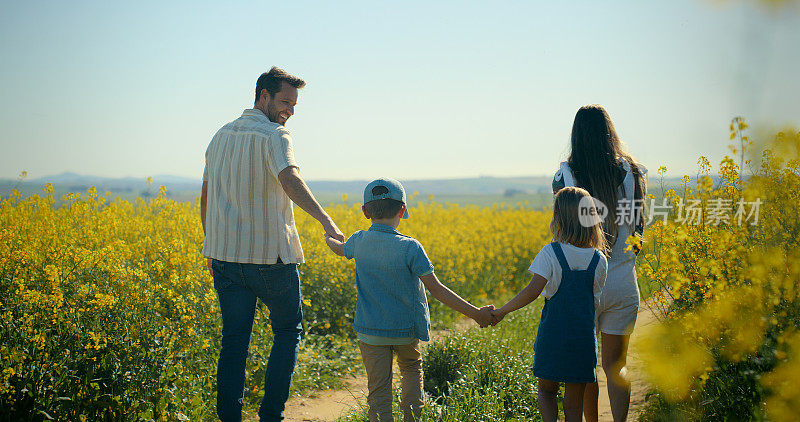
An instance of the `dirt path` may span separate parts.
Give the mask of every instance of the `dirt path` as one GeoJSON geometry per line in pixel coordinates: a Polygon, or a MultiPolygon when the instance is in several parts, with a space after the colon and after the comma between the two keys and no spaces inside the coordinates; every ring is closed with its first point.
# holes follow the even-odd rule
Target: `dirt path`
{"type": "MultiPolygon", "coordinates": [[[[366,375],[360,369],[357,376],[346,378],[344,388],[336,390],[317,391],[307,397],[298,397],[292,398],[286,403],[286,422],[308,422],[335,421],[339,418],[361,408],[366,405],[367,385],[366,375]]],[[[633,421],[637,418],[648,388],[642,375],[642,363],[636,350],[630,349],[628,357],[628,369],[632,383],[632,388],[630,414],[628,420],[633,421]]],[[[599,421],[612,421],[611,410],[606,388],[606,379],[602,369],[598,368],[598,382],[600,386],[599,404],[599,421]]],[[[641,306],[631,343],[643,332],[643,328],[655,322],[655,317],[647,306],[641,306]]],[[[455,331],[463,331],[475,325],[471,320],[463,319],[458,322],[455,330],[446,330],[433,333],[434,339],[446,336],[455,331]]],[[[399,374],[395,374],[395,380],[399,380],[399,374]]]]}
{"type": "MultiPolygon", "coordinates": [[[[366,406],[367,386],[367,378],[362,366],[357,372],[357,376],[345,378],[345,387],[335,390],[314,391],[309,397],[296,397],[287,400],[285,412],[287,422],[306,422],[335,421],[339,418],[366,406]]],[[[456,327],[452,330],[439,330],[431,333],[431,342],[456,332],[461,332],[478,325],[470,319],[462,318],[456,322],[456,327]]],[[[397,366],[394,364],[394,381],[399,382],[400,377],[397,366]]],[[[423,343],[423,349],[427,343],[423,343]]]]}
{"type": "Polygon", "coordinates": [[[362,369],[357,377],[350,377],[345,380],[345,385],[342,389],[334,390],[316,391],[311,396],[290,398],[286,405],[285,414],[287,418],[283,419],[288,422],[313,421],[334,421],[343,416],[366,405],[367,385],[366,375],[362,369]]]}

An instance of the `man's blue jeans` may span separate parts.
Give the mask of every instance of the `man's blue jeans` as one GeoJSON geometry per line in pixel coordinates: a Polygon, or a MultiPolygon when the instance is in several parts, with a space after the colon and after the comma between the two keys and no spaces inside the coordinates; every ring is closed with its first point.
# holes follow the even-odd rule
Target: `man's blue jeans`
{"type": "Polygon", "coordinates": [[[259,411],[260,421],[279,421],[283,419],[283,412],[297,358],[302,324],[302,314],[298,265],[280,263],[269,265],[235,263],[213,260],[212,265],[215,289],[219,299],[223,323],[221,348],[217,373],[217,413],[222,421],[241,421],[241,416],[246,362],[257,300],[261,300],[268,308],[274,339],[266,369],[264,395],[259,411]]]}

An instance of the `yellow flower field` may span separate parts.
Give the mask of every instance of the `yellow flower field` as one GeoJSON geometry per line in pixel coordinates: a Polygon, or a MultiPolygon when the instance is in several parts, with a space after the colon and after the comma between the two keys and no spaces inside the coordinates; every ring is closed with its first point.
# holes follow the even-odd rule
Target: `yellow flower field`
{"type": "MultiPolygon", "coordinates": [[[[16,193],[0,202],[0,350],[2,369],[0,380],[0,418],[34,415],[45,418],[94,420],[100,417],[127,420],[202,418],[213,415],[214,385],[220,328],[218,302],[200,252],[203,236],[197,203],[176,203],[162,194],[149,202],[112,200],[92,190],[78,195],[67,195],[58,207],[50,186],[44,194],[23,199],[16,193]]],[[[507,295],[521,287],[515,281],[548,238],[549,213],[516,207],[463,207],[430,203],[411,209],[413,218],[403,222],[399,230],[421,240],[444,283],[479,305],[495,297],[507,295]]],[[[313,386],[328,362],[321,359],[352,333],[355,293],[352,263],[329,252],[317,223],[300,211],[296,219],[308,262],[301,269],[306,332],[313,338],[304,343],[295,384],[304,380],[313,386]]],[[[260,308],[255,326],[248,369],[252,380],[263,376],[271,337],[265,308],[260,308]]],[[[370,226],[358,207],[340,204],[328,209],[341,228],[347,233],[370,226]]],[[[445,324],[454,319],[454,313],[432,302],[433,324],[445,324]]],[[[258,382],[251,382],[251,395],[259,397],[258,382]]]]}
{"type": "MultiPolygon", "coordinates": [[[[220,327],[218,303],[200,251],[203,237],[197,203],[177,203],[162,193],[154,200],[129,202],[98,194],[94,189],[55,200],[50,186],[42,195],[23,198],[18,192],[0,201],[0,420],[167,420],[204,419],[214,416],[214,384],[220,327]]],[[[753,164],[743,158],[753,147],[743,134],[747,124],[737,119],[730,129],[740,145],[720,165],[718,178],[710,178],[711,164],[702,156],[694,182],[687,175],[679,188],[666,190],[668,223],[653,222],[647,230],[638,264],[640,283],[651,293],[649,303],[663,320],[638,345],[655,391],[644,418],[667,414],[685,420],[723,420],[734,417],[792,420],[800,411],[800,259],[800,216],[800,132],[779,133],[753,164]],[[737,216],[737,204],[751,204],[760,202],[757,225],[750,206],[737,216]],[[730,207],[732,213],[725,219],[713,210],[720,203],[730,207]],[[740,179],[740,167],[754,168],[753,175],[740,179]],[[691,208],[697,211],[695,224],[689,222],[691,208]]],[[[550,213],[514,206],[475,207],[431,202],[411,208],[412,219],[402,221],[400,231],[421,240],[442,282],[478,306],[511,295],[526,283],[525,270],[537,252],[549,239],[550,213]]],[[[306,333],[295,379],[296,388],[322,386],[353,362],[351,340],[355,295],[352,263],[327,251],[319,224],[300,211],[296,216],[307,261],[301,268],[306,333]]],[[[247,377],[255,381],[263,375],[271,339],[265,307],[257,313],[247,377]]],[[[369,227],[358,206],[341,203],[326,208],[346,234],[369,227]]],[[[456,314],[431,300],[433,325],[450,325],[456,314]]],[[[250,382],[250,400],[260,398],[259,382],[250,382]]]]}
{"type": "Polygon", "coordinates": [[[707,175],[711,168],[707,159],[701,157],[696,185],[692,186],[688,177],[683,178],[682,192],[667,191],[666,198],[674,204],[672,219],[665,225],[659,222],[651,225],[638,266],[640,283],[644,280],[657,288],[650,302],[662,320],[638,345],[647,363],[646,369],[658,393],[650,409],[650,416],[669,417],[678,420],[761,420],[794,421],[800,413],[800,308],[800,223],[800,133],[795,131],[779,133],[764,149],[756,164],[744,159],[752,144],[743,132],[748,126],[737,117],[731,125],[731,139],[740,141],[739,148],[731,148],[739,163],[727,156],[721,161],[716,184],[707,175]],[[698,200],[700,215],[699,224],[677,224],[680,203],[686,204],[698,200]],[[731,206],[727,221],[715,221],[713,210],[718,203],[731,206]],[[739,168],[753,168],[753,177],[740,179],[739,168]],[[752,204],[743,208],[736,204],[752,204]]]}

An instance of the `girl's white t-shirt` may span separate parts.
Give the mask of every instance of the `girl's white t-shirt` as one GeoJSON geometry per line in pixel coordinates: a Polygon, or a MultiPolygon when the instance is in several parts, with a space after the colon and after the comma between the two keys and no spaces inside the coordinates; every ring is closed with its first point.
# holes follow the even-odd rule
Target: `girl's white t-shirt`
{"type": "MultiPolygon", "coordinates": [[[[547,244],[541,250],[534,259],[528,270],[532,274],[538,274],[546,279],[547,282],[542,292],[542,296],[547,299],[551,298],[557,291],[560,285],[562,274],[562,269],[551,243],[547,244]]],[[[595,248],[581,248],[568,244],[559,242],[569,267],[574,270],[586,270],[594,256],[595,248]]],[[[596,309],[599,305],[599,300],[601,291],[606,279],[608,264],[605,255],[601,254],[595,271],[594,284],[593,289],[596,309]]]]}

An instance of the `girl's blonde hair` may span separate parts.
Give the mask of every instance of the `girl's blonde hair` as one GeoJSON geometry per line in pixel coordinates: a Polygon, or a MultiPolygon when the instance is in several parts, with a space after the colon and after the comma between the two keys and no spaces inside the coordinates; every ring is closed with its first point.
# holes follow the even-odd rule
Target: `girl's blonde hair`
{"type": "Polygon", "coordinates": [[[553,211],[553,219],[551,225],[551,230],[555,241],[571,244],[580,247],[593,247],[608,255],[609,252],[605,235],[602,229],[601,219],[597,218],[595,224],[587,227],[584,223],[589,219],[580,220],[579,215],[579,208],[586,204],[581,204],[582,198],[590,198],[589,204],[594,204],[594,200],[586,189],[575,187],[565,187],[558,191],[555,197],[553,211]]]}

